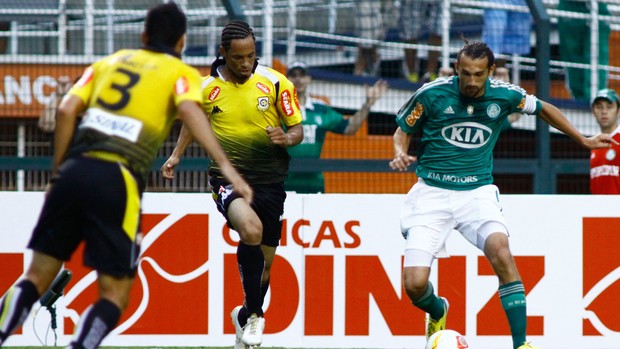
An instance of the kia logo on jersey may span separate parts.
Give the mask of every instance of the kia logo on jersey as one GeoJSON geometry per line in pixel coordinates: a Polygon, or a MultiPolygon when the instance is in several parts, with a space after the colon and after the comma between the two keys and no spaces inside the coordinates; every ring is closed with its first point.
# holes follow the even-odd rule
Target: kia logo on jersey
{"type": "Polygon", "coordinates": [[[444,127],[441,132],[446,141],[458,147],[470,149],[481,147],[487,143],[490,138],[492,131],[489,127],[475,122],[463,122],[444,127]]]}

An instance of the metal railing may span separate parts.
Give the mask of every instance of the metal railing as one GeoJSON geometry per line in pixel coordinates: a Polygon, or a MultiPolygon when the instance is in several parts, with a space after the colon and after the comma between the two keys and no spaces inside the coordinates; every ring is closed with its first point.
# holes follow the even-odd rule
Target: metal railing
{"type": "MultiPolygon", "coordinates": [[[[4,6],[0,9],[0,20],[12,19],[8,30],[0,32],[0,39],[6,39],[6,51],[0,54],[0,64],[68,64],[85,65],[122,47],[138,47],[145,8],[162,0],[150,0],[126,2],[110,0],[57,0],[58,8],[24,8],[4,6]],[[37,21],[23,21],[30,15],[37,21]]],[[[311,64],[351,64],[358,44],[364,42],[352,34],[354,1],[317,0],[253,1],[242,1],[243,12],[256,31],[261,50],[261,62],[272,66],[275,58],[289,63],[302,55],[311,64]],[[286,47],[279,51],[273,47],[286,47]]],[[[17,151],[0,159],[0,190],[41,190],[48,178],[45,170],[49,164],[49,155],[31,155],[27,150],[43,138],[34,131],[32,122],[19,122],[20,126],[10,129],[17,134],[8,141],[17,151]],[[43,174],[35,176],[36,170],[43,174]]],[[[487,1],[457,0],[442,0],[443,46],[403,43],[396,40],[377,42],[383,55],[386,59],[401,60],[405,48],[414,48],[421,52],[437,50],[442,53],[442,66],[450,65],[461,44],[453,27],[469,15],[479,19],[484,8],[499,8],[518,11],[530,11],[525,7],[500,5],[487,1]]],[[[221,28],[227,17],[226,9],[219,0],[179,0],[180,5],[186,9],[189,21],[189,47],[205,47],[201,55],[183,57],[188,63],[199,66],[208,66],[215,57],[221,28]]],[[[325,170],[374,172],[389,171],[379,160],[346,160],[335,159],[311,161],[311,168],[320,168],[325,170]]],[[[205,180],[201,170],[205,163],[197,161],[185,168],[187,175],[176,184],[164,183],[155,173],[151,179],[154,188],[178,190],[194,180],[203,189],[205,180]]],[[[599,66],[594,54],[591,63],[583,64],[550,60],[549,64],[551,73],[561,74],[566,67],[590,69],[595,73],[599,68],[608,71],[611,79],[620,80],[620,67],[607,65],[599,66]]],[[[579,18],[592,21],[605,20],[616,30],[620,27],[620,19],[616,16],[598,16],[595,12],[588,14],[568,13],[556,10],[557,2],[544,0],[544,4],[553,21],[558,17],[579,18]]],[[[587,173],[587,160],[552,159],[551,171],[555,173],[587,173]]],[[[498,56],[509,60],[517,83],[521,71],[535,71],[536,59],[532,57],[498,56]]],[[[495,165],[496,173],[534,173],[534,168],[499,160],[495,165]]],[[[292,171],[305,171],[309,163],[303,164],[292,162],[292,171]]],[[[162,162],[174,143],[168,141],[158,161],[162,162]]],[[[590,82],[594,87],[598,77],[594,73],[590,82]]],[[[334,105],[343,107],[337,99],[332,99],[334,105]]],[[[614,1],[606,1],[612,10],[614,1]]],[[[532,160],[518,160],[530,164],[532,160]]]]}

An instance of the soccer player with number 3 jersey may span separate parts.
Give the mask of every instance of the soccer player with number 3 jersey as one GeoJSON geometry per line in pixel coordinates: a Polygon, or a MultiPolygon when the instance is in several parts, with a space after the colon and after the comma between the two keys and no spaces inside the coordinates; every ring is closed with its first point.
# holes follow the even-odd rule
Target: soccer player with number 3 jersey
{"type": "Polygon", "coordinates": [[[526,302],[525,291],[509,246],[508,229],[503,216],[498,189],[493,183],[493,150],[505,118],[515,112],[536,115],[552,126],[566,134],[587,149],[608,148],[615,142],[607,133],[587,138],[581,135],[555,106],[540,100],[514,85],[489,78],[495,68],[493,51],[483,42],[466,42],[458,54],[455,66],[457,76],[440,78],[421,87],[399,111],[396,118],[398,127],[394,135],[395,158],[389,164],[393,170],[404,171],[416,160],[418,181],[407,194],[401,214],[401,231],[406,241],[404,257],[404,287],[414,306],[428,313],[427,338],[436,332],[445,328],[449,305],[447,299],[437,296],[429,279],[431,266],[436,258],[449,257],[444,244],[452,230],[457,230],[471,243],[485,253],[499,280],[499,296],[510,326],[514,349],[534,349],[526,340],[526,302]],[[416,156],[409,155],[408,150],[415,132],[422,134],[416,156]]]}
{"type": "Polygon", "coordinates": [[[97,348],[102,340],[116,325],[129,301],[129,295],[139,262],[141,234],[140,227],[141,198],[146,178],[158,150],[168,134],[172,123],[177,115],[207,152],[220,164],[222,175],[234,185],[235,191],[249,203],[254,199],[252,190],[231,164],[218,142],[201,108],[200,73],[179,60],[185,41],[187,17],[173,2],[154,7],[148,11],[142,36],[143,49],[121,50],[91,65],[62,101],[58,109],[54,143],[53,177],[48,188],[43,208],[28,245],[33,251],[32,261],[24,277],[7,291],[0,304],[0,346],[23,323],[33,305],[50,286],[65,261],[69,260],[80,243],[85,240],[84,263],[97,271],[98,300],[84,311],[68,349],[97,348]],[[83,115],[76,131],[75,123],[79,115],[83,115]]]}

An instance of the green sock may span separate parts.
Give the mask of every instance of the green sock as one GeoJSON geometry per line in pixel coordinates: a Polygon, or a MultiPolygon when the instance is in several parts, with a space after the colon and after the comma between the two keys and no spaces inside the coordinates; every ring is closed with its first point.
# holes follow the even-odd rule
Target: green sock
{"type": "Polygon", "coordinates": [[[432,283],[429,282],[426,291],[424,295],[418,299],[412,302],[413,305],[419,308],[429,314],[432,319],[437,320],[441,318],[444,314],[444,305],[443,300],[434,294],[434,289],[432,283]]]}
{"type": "Polygon", "coordinates": [[[526,341],[526,324],[527,320],[526,309],[526,299],[523,285],[521,281],[517,281],[499,286],[499,294],[502,305],[504,309],[510,326],[513,343],[513,348],[516,349],[526,341]]]}

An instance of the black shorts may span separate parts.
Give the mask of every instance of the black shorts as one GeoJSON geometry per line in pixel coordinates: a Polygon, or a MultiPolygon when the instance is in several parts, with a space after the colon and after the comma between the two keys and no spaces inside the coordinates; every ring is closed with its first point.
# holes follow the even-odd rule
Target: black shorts
{"type": "MultiPolygon", "coordinates": [[[[278,183],[262,184],[251,184],[254,194],[254,199],[251,205],[252,209],[256,212],[263,225],[262,244],[273,247],[277,247],[281,238],[282,220],[286,195],[283,182],[278,183]]],[[[235,229],[228,217],[227,213],[228,207],[232,201],[242,197],[233,190],[232,185],[216,178],[210,178],[210,183],[212,187],[212,195],[218,210],[225,218],[230,228],[235,229]]]]}
{"type": "Polygon", "coordinates": [[[28,247],[36,251],[47,254],[64,261],[68,261],[81,241],[85,240],[84,264],[104,274],[116,276],[134,276],[140,251],[140,216],[141,192],[136,180],[129,170],[119,163],[84,157],[67,159],[59,169],[58,176],[54,178],[52,186],[45,199],[42,211],[30,241],[28,247]]]}

